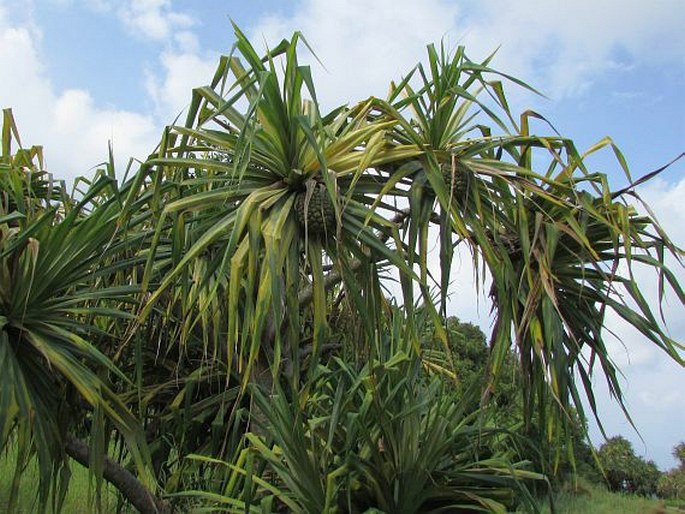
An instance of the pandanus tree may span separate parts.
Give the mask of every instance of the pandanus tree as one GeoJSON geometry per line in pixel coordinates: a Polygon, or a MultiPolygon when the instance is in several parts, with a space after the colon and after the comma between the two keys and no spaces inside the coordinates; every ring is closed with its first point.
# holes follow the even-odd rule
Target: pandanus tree
{"type": "MultiPolygon", "coordinates": [[[[0,175],[3,185],[0,215],[0,365],[3,377],[0,392],[0,452],[15,446],[17,461],[13,489],[31,457],[37,456],[40,483],[38,498],[43,508],[51,501],[53,508],[60,508],[68,482],[67,455],[91,466],[102,479],[106,441],[110,439],[105,425],[111,423],[126,442],[139,472],[138,480],[128,472],[129,483],[139,485],[143,503],[150,501],[148,488],[154,491],[154,481],[148,470],[148,452],[140,423],[119,395],[114,382],[130,383],[107,355],[115,325],[125,323],[130,316],[127,307],[140,289],[135,285],[114,280],[128,240],[116,222],[121,212],[116,181],[107,175],[95,180],[78,201],[71,198],[42,170],[42,149],[36,146],[23,150],[11,111],[4,110],[0,175]],[[91,435],[90,445],[79,439],[91,435]],[[86,413],[90,421],[84,423],[86,413]]],[[[14,490],[7,509],[13,510],[14,490]]]]}
{"type": "MultiPolygon", "coordinates": [[[[682,346],[668,336],[634,281],[631,273],[635,264],[651,266],[662,284],[683,300],[683,292],[665,261],[666,254],[683,256],[651,216],[639,214],[627,199],[640,200],[632,187],[612,192],[605,176],[585,167],[586,155],[607,147],[615,150],[618,165],[631,181],[624,159],[608,138],[582,155],[567,137],[532,135],[531,122],[542,117],[529,111],[516,120],[509,109],[500,78],[528,86],[489,67],[490,57],[480,64],[467,59],[462,47],[451,55],[430,45],[427,64],[417,66],[399,84],[392,83],[388,99],[371,99],[321,115],[309,69],[297,63],[298,34],[261,57],[237,28],[236,54],[223,59],[210,86],[195,90],[186,125],[169,127],[156,154],[143,167],[161,196],[168,194],[157,223],[156,239],[167,238],[167,246],[152,245],[145,280],[162,277],[144,306],[143,315],[167,292],[193,276],[195,286],[214,298],[220,289],[227,309],[224,356],[246,384],[261,352],[267,352],[276,376],[286,347],[295,361],[304,330],[309,330],[315,351],[325,338],[333,284],[355,310],[370,339],[379,323],[383,270],[390,265],[399,273],[404,308],[411,314],[415,288],[434,313],[444,312],[451,287],[450,270],[453,253],[460,244],[469,249],[483,282],[488,278],[495,322],[491,343],[491,387],[495,387],[498,370],[512,343],[516,346],[529,384],[525,391],[527,409],[549,404],[541,399],[551,394],[561,414],[572,404],[582,412],[581,394],[584,390],[595,410],[590,377],[598,364],[620,402],[621,396],[616,370],[607,351],[603,327],[606,314],[612,310],[680,363],[682,346]],[[437,226],[439,271],[429,269],[430,225],[437,226]],[[209,253],[213,260],[198,273],[194,266],[209,253]],[[437,300],[429,294],[434,284],[440,286],[437,300]],[[176,258],[159,260],[163,248],[176,258]]],[[[183,299],[190,313],[183,323],[217,334],[203,322],[207,307],[196,294],[183,299]]]]}
{"type": "MultiPolygon", "coordinates": [[[[530,111],[516,117],[510,112],[502,80],[531,88],[491,67],[492,55],[481,63],[470,60],[461,47],[452,53],[429,45],[428,60],[391,85],[387,98],[372,98],[322,113],[309,67],[297,60],[303,37],[298,33],[261,56],[236,26],[234,52],[222,58],[210,85],[194,90],[186,121],[165,129],[158,147],[131,177],[119,184],[105,173],[84,198],[65,201],[61,210],[49,202],[33,223],[26,223],[20,193],[1,205],[3,277],[23,272],[22,289],[3,287],[2,347],[33,370],[33,379],[67,384],[124,435],[143,475],[151,470],[167,492],[187,487],[210,460],[238,457],[229,484],[246,475],[243,433],[282,472],[281,455],[258,438],[279,426],[279,412],[288,419],[287,404],[302,409],[294,419],[316,412],[310,423],[321,423],[318,384],[340,383],[321,376],[330,355],[346,350],[369,359],[368,368],[349,372],[340,359],[331,369],[371,384],[394,358],[381,350],[388,333],[403,341],[403,355],[422,361],[422,340],[418,317],[427,316],[447,359],[429,368],[450,374],[449,343],[442,323],[453,288],[451,271],[455,250],[470,251],[481,288],[488,284],[494,323],[489,345],[488,379],[481,395],[484,406],[497,385],[503,363],[514,346],[525,383],[522,390],[525,419],[537,419],[547,442],[563,437],[573,409],[583,415],[583,395],[596,416],[591,378],[597,367],[623,406],[617,370],[605,345],[607,312],[615,312],[682,365],[682,346],[670,338],[632,278],[634,266],[648,266],[658,275],[661,301],[668,286],[682,302],[684,295],[665,259],[671,254],[678,264],[682,254],[650,215],[643,215],[627,200],[640,201],[632,186],[613,192],[604,175],[592,172],[585,164],[587,154],[610,146],[631,181],[621,154],[607,138],[582,155],[570,140],[558,135],[535,135],[531,124],[542,117],[530,111]],[[390,306],[386,286],[392,279],[399,283],[394,301],[401,305],[403,322],[390,306]],[[46,376],[36,372],[40,359],[55,366],[46,376]],[[184,460],[189,453],[204,455],[195,468],[184,460]],[[39,289],[29,285],[36,271],[42,273],[39,289]],[[34,304],[31,318],[16,313],[34,304]],[[34,318],[37,326],[18,325],[34,318]]],[[[2,444],[20,432],[31,417],[28,410],[7,409],[2,444]]],[[[2,392],[5,405],[21,405],[18,374],[2,392]]],[[[340,474],[333,474],[322,487],[321,501],[330,506],[340,474]]],[[[353,380],[349,385],[365,406],[374,393],[353,380]]],[[[290,506],[290,500],[260,478],[255,483],[290,506]]],[[[331,412],[329,450],[339,415],[331,412]]],[[[478,508],[496,508],[493,499],[482,499],[478,508]]]]}

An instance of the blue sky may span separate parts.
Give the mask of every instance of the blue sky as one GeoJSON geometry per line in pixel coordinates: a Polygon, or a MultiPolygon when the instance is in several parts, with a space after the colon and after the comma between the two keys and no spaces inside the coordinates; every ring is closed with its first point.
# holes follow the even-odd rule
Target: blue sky
{"type": "MultiPolygon", "coordinates": [[[[385,94],[389,81],[400,77],[425,55],[425,44],[443,39],[452,47],[465,43],[469,56],[481,58],[500,47],[493,66],[516,75],[545,93],[544,99],[511,87],[509,96],[516,111],[531,108],[546,116],[560,132],[574,139],[582,150],[608,134],[622,149],[635,176],[649,172],[685,151],[685,11],[682,0],[625,1],[621,0],[577,0],[570,2],[543,0],[422,0],[277,1],[271,0],[0,0],[0,106],[13,108],[25,144],[44,144],[49,168],[57,177],[68,179],[87,174],[106,158],[108,140],[112,140],[120,169],[131,156],[142,159],[153,150],[163,129],[188,103],[192,87],[208,83],[220,54],[229,52],[233,40],[229,19],[233,19],[257,42],[274,43],[300,29],[327,68],[312,63],[317,89],[325,107],[385,94]]],[[[621,340],[611,339],[610,348],[624,371],[627,399],[642,441],[601,391],[601,410],[609,435],[619,433],[631,438],[638,453],[655,460],[662,469],[675,465],[669,450],[685,437],[685,372],[633,333],[609,319],[621,340]]],[[[681,160],[642,192],[676,242],[685,247],[685,160],[681,160]]],[[[470,294],[456,294],[450,309],[461,318],[480,322],[487,332],[487,304],[483,298],[477,307],[470,294]]],[[[665,309],[668,325],[675,339],[685,342],[685,311],[673,296],[665,309]]],[[[595,169],[606,172],[617,188],[626,182],[609,151],[589,161],[595,169]]],[[[471,288],[469,267],[464,264],[455,287],[471,288]]],[[[646,291],[655,288],[650,277],[637,276],[646,291]]]]}

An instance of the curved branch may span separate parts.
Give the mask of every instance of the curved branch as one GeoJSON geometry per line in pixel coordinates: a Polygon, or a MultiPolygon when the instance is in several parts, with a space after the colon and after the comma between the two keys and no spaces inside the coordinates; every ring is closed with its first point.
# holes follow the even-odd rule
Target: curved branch
{"type": "MultiPolygon", "coordinates": [[[[170,514],[172,510],[171,506],[166,502],[152,494],[134,475],[115,461],[106,456],[104,459],[103,478],[111,484],[142,514],[170,514]]],[[[90,463],[90,448],[85,442],[71,435],[67,434],[64,445],[66,454],[84,467],[88,468],[90,463]]]]}

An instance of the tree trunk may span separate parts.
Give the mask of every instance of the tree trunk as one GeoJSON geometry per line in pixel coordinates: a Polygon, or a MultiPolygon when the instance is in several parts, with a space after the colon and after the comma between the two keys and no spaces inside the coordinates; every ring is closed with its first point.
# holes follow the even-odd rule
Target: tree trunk
{"type": "MultiPolygon", "coordinates": [[[[103,478],[110,483],[142,514],[170,514],[172,510],[168,503],[155,496],[131,473],[114,460],[106,456],[104,462],[103,478]]],[[[89,468],[89,448],[86,443],[71,435],[66,435],[65,450],[68,456],[85,467],[89,468]]]]}

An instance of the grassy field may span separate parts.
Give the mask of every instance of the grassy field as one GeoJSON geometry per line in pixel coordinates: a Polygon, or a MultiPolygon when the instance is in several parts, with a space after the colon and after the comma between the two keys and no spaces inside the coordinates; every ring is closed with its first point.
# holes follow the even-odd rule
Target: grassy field
{"type": "MultiPolygon", "coordinates": [[[[663,501],[607,492],[606,488],[581,482],[577,488],[568,487],[556,495],[556,514],[685,514],[685,508],[679,509],[676,504],[668,505],[663,501]]],[[[71,466],[72,477],[62,513],[67,514],[91,514],[94,510],[91,499],[88,471],[75,463],[71,466]]],[[[18,514],[33,514],[39,512],[36,497],[37,471],[35,465],[31,465],[24,476],[20,486],[18,514]]],[[[0,512],[6,512],[14,467],[14,460],[11,455],[0,457],[0,512]]],[[[105,487],[103,494],[103,512],[108,513],[117,513],[117,497],[112,488],[105,487]]],[[[540,500],[539,507],[544,514],[551,514],[548,500],[540,500]]],[[[120,512],[131,513],[136,512],[129,508],[125,508],[120,512]]]]}
{"type": "MultiPolygon", "coordinates": [[[[93,504],[93,493],[89,494],[90,488],[88,471],[77,463],[72,461],[70,467],[72,475],[62,514],[91,514],[95,510],[93,504]]],[[[37,502],[37,488],[38,476],[37,467],[33,461],[29,466],[20,483],[17,514],[32,514],[42,512],[39,508],[37,502]]],[[[0,455],[0,512],[4,514],[7,510],[15,465],[15,458],[11,455],[0,455]]],[[[104,512],[117,513],[117,496],[113,489],[105,484],[103,490],[102,504],[104,512]]],[[[136,511],[124,508],[123,513],[131,513],[136,511]]]]}
{"type": "MultiPolygon", "coordinates": [[[[685,514],[685,509],[680,509],[675,505],[667,505],[664,501],[636,496],[609,492],[603,487],[582,483],[576,488],[568,487],[557,494],[555,505],[557,514],[583,514],[587,513],[598,514],[685,514]]],[[[547,514],[551,512],[548,501],[540,501],[539,506],[543,513],[547,514]]]]}

